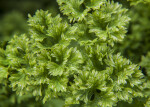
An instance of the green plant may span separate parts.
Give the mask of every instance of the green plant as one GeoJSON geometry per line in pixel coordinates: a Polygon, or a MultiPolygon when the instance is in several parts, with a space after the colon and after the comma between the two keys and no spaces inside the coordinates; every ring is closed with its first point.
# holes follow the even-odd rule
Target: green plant
{"type": "Polygon", "coordinates": [[[36,97],[36,100],[42,100],[44,103],[54,98],[58,98],[65,101],[64,106],[76,106],[102,107],[123,106],[124,102],[132,104],[141,102],[141,105],[147,104],[146,101],[148,96],[144,93],[145,89],[148,89],[144,76],[137,65],[134,64],[127,59],[120,55],[120,53],[114,54],[114,44],[123,40],[130,18],[126,15],[127,9],[123,8],[121,4],[108,0],[57,0],[58,3],[63,14],[69,18],[67,19],[63,18],[59,15],[52,17],[48,11],[38,10],[33,17],[29,15],[29,37],[24,34],[18,36],[14,36],[9,42],[6,49],[7,50],[1,49],[0,60],[0,73],[4,75],[0,75],[0,83],[3,84],[2,80],[6,80],[10,83],[9,85],[16,94],[21,96],[24,95],[30,95],[36,97]]]}
{"type": "Polygon", "coordinates": [[[141,3],[131,8],[128,12],[131,18],[130,24],[129,26],[127,35],[124,40],[118,43],[115,47],[118,52],[121,52],[123,56],[127,57],[128,58],[133,62],[136,63],[140,63],[142,54],[143,55],[146,55],[147,53],[150,49],[150,44],[149,46],[150,39],[149,34],[150,36],[150,25],[149,27],[150,22],[149,19],[150,15],[149,10],[150,12],[150,3],[144,4],[141,3]]]}

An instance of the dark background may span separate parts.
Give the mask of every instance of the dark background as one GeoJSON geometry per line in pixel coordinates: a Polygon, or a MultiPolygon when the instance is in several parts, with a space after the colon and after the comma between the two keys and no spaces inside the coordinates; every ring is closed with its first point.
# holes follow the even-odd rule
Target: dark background
{"type": "Polygon", "coordinates": [[[12,11],[18,11],[24,14],[25,17],[27,17],[27,15],[29,12],[32,16],[34,14],[37,9],[49,10],[51,6],[52,7],[58,7],[57,2],[56,4],[56,0],[0,0],[0,16],[2,17],[3,15],[12,11]]]}

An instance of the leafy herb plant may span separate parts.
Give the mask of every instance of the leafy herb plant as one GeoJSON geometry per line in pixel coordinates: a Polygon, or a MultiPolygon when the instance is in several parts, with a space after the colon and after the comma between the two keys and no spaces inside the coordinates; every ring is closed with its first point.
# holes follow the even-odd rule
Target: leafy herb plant
{"type": "MultiPolygon", "coordinates": [[[[122,41],[127,32],[126,27],[130,19],[126,13],[127,9],[123,8],[122,5],[117,2],[106,0],[57,0],[62,13],[67,16],[67,20],[60,15],[53,17],[48,11],[38,10],[34,16],[29,15],[28,24],[30,28],[29,37],[24,34],[19,36],[15,35],[13,39],[11,39],[6,49],[0,49],[1,54],[0,55],[0,83],[2,84],[4,80],[8,81],[9,85],[16,94],[21,96],[26,95],[30,95],[36,97],[36,100],[40,100],[44,103],[54,98],[58,98],[64,100],[65,102],[64,106],[74,106],[72,105],[95,107],[109,107],[116,106],[120,107],[124,102],[131,103],[142,98],[146,99],[147,97],[144,93],[144,91],[147,87],[145,78],[138,66],[134,64],[127,59],[120,55],[120,53],[116,54],[113,52],[114,44],[119,41],[122,41]]],[[[142,105],[147,102],[143,101],[142,105]]]]}

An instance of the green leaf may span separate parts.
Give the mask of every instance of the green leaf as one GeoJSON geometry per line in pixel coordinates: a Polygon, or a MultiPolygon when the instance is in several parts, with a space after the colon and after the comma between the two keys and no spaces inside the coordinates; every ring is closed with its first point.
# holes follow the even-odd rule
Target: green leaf
{"type": "Polygon", "coordinates": [[[89,11],[89,9],[85,9],[83,5],[84,0],[62,0],[64,1],[60,0],[57,0],[58,4],[60,5],[60,9],[63,13],[63,14],[68,16],[68,20],[69,18],[70,22],[81,21],[86,18],[84,17],[86,16],[88,11],[89,11]]]}
{"type": "Polygon", "coordinates": [[[47,67],[48,70],[49,68],[49,74],[55,76],[59,76],[57,75],[61,76],[62,75],[64,71],[64,67],[55,63],[51,62],[48,62],[47,67]]]}

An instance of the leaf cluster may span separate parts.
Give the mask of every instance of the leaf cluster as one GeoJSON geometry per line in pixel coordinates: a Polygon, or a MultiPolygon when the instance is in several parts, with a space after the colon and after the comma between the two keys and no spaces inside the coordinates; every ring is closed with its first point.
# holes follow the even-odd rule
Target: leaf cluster
{"type": "Polygon", "coordinates": [[[30,28],[29,35],[23,34],[19,36],[15,36],[10,40],[6,50],[0,49],[0,73],[3,74],[0,78],[0,80],[6,79],[10,82],[9,86],[20,96],[29,95],[36,97],[36,100],[40,100],[44,103],[56,98],[61,99],[65,101],[65,106],[69,106],[78,104],[82,106],[107,107],[117,106],[117,102],[123,102],[132,103],[133,100],[139,97],[141,98],[145,98],[143,92],[146,87],[144,75],[142,73],[139,69],[139,67],[120,55],[120,53],[116,54],[113,52],[114,44],[119,41],[123,40],[126,32],[126,26],[130,19],[126,14],[127,9],[123,8],[121,4],[105,0],[58,0],[62,13],[68,17],[68,20],[63,19],[60,15],[53,17],[48,11],[38,10],[34,16],[29,15],[28,24],[30,28]]]}

